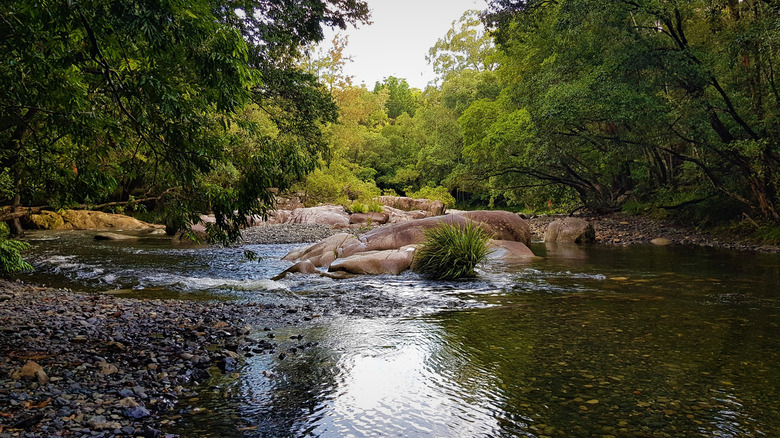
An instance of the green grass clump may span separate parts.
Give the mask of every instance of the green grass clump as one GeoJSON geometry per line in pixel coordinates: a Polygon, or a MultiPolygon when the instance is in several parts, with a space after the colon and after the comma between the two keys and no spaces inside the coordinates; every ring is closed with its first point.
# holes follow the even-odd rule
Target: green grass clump
{"type": "Polygon", "coordinates": [[[369,210],[368,206],[364,203],[355,201],[351,205],[349,209],[351,213],[367,213],[369,210]]]}
{"type": "Polygon", "coordinates": [[[470,222],[466,226],[462,226],[443,223],[435,227],[425,230],[426,241],[422,243],[415,255],[412,267],[414,271],[431,278],[439,280],[452,280],[476,275],[474,268],[487,257],[490,237],[486,232],[479,227],[470,222]]]}

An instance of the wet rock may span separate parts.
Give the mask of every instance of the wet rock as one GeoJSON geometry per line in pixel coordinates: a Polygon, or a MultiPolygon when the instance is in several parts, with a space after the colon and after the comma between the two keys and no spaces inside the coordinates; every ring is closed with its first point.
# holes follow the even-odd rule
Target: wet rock
{"type": "Polygon", "coordinates": [[[104,233],[99,233],[94,236],[94,240],[115,241],[136,240],[140,237],[106,232],[104,233]]]}
{"type": "Polygon", "coordinates": [[[595,231],[592,224],[580,218],[572,217],[565,218],[556,220],[549,224],[545,233],[544,242],[566,242],[582,244],[585,243],[590,243],[595,241],[595,231]]]}
{"type": "Polygon", "coordinates": [[[662,246],[666,246],[671,244],[671,241],[667,238],[655,238],[650,241],[653,245],[662,246]]]}
{"type": "Polygon", "coordinates": [[[522,262],[536,258],[532,251],[524,244],[520,242],[503,240],[491,240],[489,243],[489,248],[490,252],[488,255],[488,261],[500,261],[510,263],[522,262]]]}
{"type": "Polygon", "coordinates": [[[232,357],[226,357],[221,359],[218,363],[218,367],[223,373],[236,371],[238,367],[238,361],[232,357]]]}
{"type": "Polygon", "coordinates": [[[162,432],[160,430],[150,427],[146,426],[141,432],[140,435],[136,435],[145,438],[159,438],[162,436],[162,432]]]}
{"type": "Polygon", "coordinates": [[[416,247],[415,245],[409,245],[396,250],[374,251],[363,252],[344,258],[340,258],[334,261],[329,267],[329,271],[341,271],[356,274],[384,275],[382,274],[398,275],[409,268],[413,260],[416,247]]]}

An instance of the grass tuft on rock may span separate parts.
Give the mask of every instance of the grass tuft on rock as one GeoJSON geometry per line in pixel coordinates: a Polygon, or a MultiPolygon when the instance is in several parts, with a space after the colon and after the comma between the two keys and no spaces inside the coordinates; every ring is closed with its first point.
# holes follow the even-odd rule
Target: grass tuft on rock
{"type": "Polygon", "coordinates": [[[414,271],[428,277],[439,280],[450,280],[476,276],[474,268],[488,256],[488,243],[491,237],[479,227],[470,222],[466,226],[462,226],[443,223],[435,227],[425,230],[426,240],[420,246],[416,252],[412,266],[414,271]]]}

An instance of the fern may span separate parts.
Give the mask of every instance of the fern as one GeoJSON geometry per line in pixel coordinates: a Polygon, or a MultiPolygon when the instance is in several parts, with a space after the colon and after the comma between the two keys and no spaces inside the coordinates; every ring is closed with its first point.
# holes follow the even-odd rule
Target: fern
{"type": "Polygon", "coordinates": [[[15,274],[24,271],[29,271],[34,268],[22,258],[20,252],[28,249],[30,245],[28,243],[15,240],[0,238],[0,275],[6,276],[4,275],[15,274]]]}

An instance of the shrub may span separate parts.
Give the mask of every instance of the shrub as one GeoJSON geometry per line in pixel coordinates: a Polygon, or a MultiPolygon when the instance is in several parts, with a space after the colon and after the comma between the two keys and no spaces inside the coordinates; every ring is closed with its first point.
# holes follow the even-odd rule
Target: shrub
{"type": "Polygon", "coordinates": [[[354,174],[348,163],[340,161],[334,161],[330,165],[319,168],[309,174],[305,181],[295,185],[294,190],[306,192],[306,206],[312,206],[322,203],[339,204],[349,208],[353,200],[364,203],[373,198],[379,196],[380,191],[372,181],[362,181],[354,174]]]}
{"type": "Polygon", "coordinates": [[[350,207],[351,214],[352,213],[367,213],[369,210],[367,205],[363,203],[355,201],[354,201],[350,207]]]}
{"type": "Polygon", "coordinates": [[[462,226],[443,223],[435,227],[425,230],[426,239],[416,252],[412,266],[414,271],[431,278],[441,280],[451,280],[466,277],[472,277],[476,275],[474,269],[476,265],[485,259],[488,254],[488,243],[490,236],[479,227],[470,222],[466,226],[462,226]]]}
{"type": "Polygon", "coordinates": [[[20,252],[29,248],[29,243],[8,239],[8,229],[5,223],[0,223],[0,276],[5,276],[9,274],[13,274],[34,269],[31,265],[23,260],[20,252]]]}
{"type": "Polygon", "coordinates": [[[413,192],[407,192],[407,196],[417,199],[439,200],[444,204],[446,208],[451,208],[455,206],[456,201],[454,197],[449,193],[448,189],[442,186],[434,187],[424,186],[419,191],[413,192]]]}
{"type": "Polygon", "coordinates": [[[377,202],[370,202],[368,206],[368,211],[371,212],[375,212],[380,213],[384,211],[384,205],[377,202]]]}

